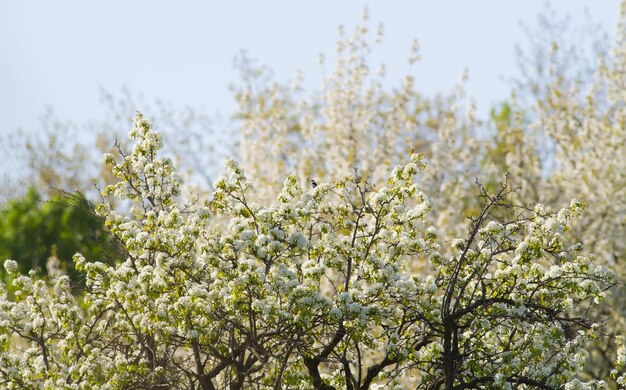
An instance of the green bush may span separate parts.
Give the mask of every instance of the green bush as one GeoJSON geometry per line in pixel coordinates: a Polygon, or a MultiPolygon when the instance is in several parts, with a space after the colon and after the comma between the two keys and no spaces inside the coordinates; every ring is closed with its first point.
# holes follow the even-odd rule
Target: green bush
{"type": "Polygon", "coordinates": [[[42,200],[41,195],[32,187],[23,198],[9,202],[0,211],[0,259],[17,259],[20,272],[27,273],[32,269],[43,275],[47,274],[46,263],[51,256],[59,259],[61,269],[69,274],[75,282],[78,278],[78,273],[74,268],[72,257],[76,252],[89,253],[89,258],[111,263],[119,252],[110,235],[106,232],[102,219],[92,213],[90,203],[81,194],[59,195],[47,201],[42,200]]]}

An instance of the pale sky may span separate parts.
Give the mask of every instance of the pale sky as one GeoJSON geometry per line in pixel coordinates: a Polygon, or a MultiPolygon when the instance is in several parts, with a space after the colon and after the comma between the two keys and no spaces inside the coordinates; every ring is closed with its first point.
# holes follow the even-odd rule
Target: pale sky
{"type": "MultiPolygon", "coordinates": [[[[37,130],[39,117],[52,105],[58,117],[78,123],[103,116],[100,88],[116,93],[124,87],[150,101],[159,98],[176,107],[188,106],[228,116],[235,107],[227,85],[238,80],[232,58],[242,49],[273,69],[278,80],[289,80],[301,68],[313,89],[321,77],[317,62],[319,52],[332,57],[337,36],[337,26],[342,24],[349,28],[359,22],[364,5],[368,5],[372,28],[382,22],[385,26],[385,42],[374,57],[387,63],[389,81],[394,84],[408,69],[407,60],[414,37],[420,41],[422,61],[414,70],[418,88],[427,94],[449,90],[466,67],[471,75],[467,92],[477,100],[479,112],[486,112],[491,105],[507,98],[511,87],[504,81],[517,73],[514,51],[515,44],[526,41],[520,22],[533,27],[546,4],[542,1],[453,0],[375,1],[338,0],[294,1],[281,0],[249,1],[200,1],[110,0],[106,1],[64,0],[0,0],[0,134],[20,128],[30,131],[37,130]]],[[[618,12],[618,0],[558,0],[550,3],[559,15],[571,14],[575,25],[584,23],[583,12],[586,8],[594,19],[612,33],[618,12]]]]}

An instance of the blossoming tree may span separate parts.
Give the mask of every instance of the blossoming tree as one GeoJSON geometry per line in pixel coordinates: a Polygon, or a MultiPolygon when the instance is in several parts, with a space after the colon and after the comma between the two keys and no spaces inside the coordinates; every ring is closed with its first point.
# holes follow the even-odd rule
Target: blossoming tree
{"type": "MultiPolygon", "coordinates": [[[[482,209],[472,182],[475,176],[488,188],[496,188],[504,172],[509,172],[513,184],[521,189],[509,195],[509,200],[518,203],[542,202],[555,210],[576,197],[593,206],[564,234],[571,240],[587,242],[583,249],[585,255],[596,254],[599,262],[615,269],[621,281],[626,276],[622,262],[626,254],[625,240],[626,186],[624,148],[626,144],[624,97],[626,57],[626,2],[622,2],[615,38],[610,53],[600,50],[595,73],[575,71],[580,41],[574,43],[575,52],[564,42],[546,40],[562,36],[563,29],[540,35],[537,42],[546,42],[546,51],[535,42],[531,50],[540,54],[536,75],[526,71],[509,102],[493,112],[492,130],[475,118],[473,108],[460,86],[444,97],[426,98],[415,89],[413,77],[409,75],[394,89],[387,88],[383,76],[372,72],[367,22],[357,27],[352,35],[342,34],[338,45],[337,62],[327,74],[318,94],[306,94],[279,84],[242,88],[238,96],[244,134],[242,165],[261,189],[255,194],[271,200],[285,174],[294,173],[303,184],[308,177],[330,179],[355,166],[361,167],[363,175],[375,181],[383,180],[390,167],[401,162],[404,149],[411,146],[424,153],[429,167],[419,178],[419,187],[431,195],[433,212],[426,217],[444,239],[451,240],[468,230],[467,215],[475,215],[482,209]]],[[[626,311],[621,283],[605,304],[596,308],[610,319],[604,330],[616,336],[626,330],[626,311]]],[[[588,376],[598,378],[608,375],[616,345],[612,343],[597,343],[593,351],[593,363],[586,367],[588,376]]],[[[409,61],[418,59],[416,51],[409,61]]],[[[441,248],[448,257],[453,253],[441,248]]]]}
{"type": "Polygon", "coordinates": [[[583,204],[577,201],[555,213],[539,205],[527,207],[507,201],[514,189],[505,181],[494,192],[479,185],[479,207],[464,235],[453,241],[442,239],[426,218],[431,208],[429,197],[416,186],[416,177],[425,173],[421,155],[410,154],[408,162],[391,169],[386,180],[372,183],[355,172],[320,183],[314,190],[303,190],[294,176],[286,176],[277,198],[263,204],[252,200],[255,189],[235,161],[228,161],[226,175],[216,181],[210,200],[201,203],[181,196],[181,182],[170,160],[159,155],[160,137],[139,113],[129,134],[135,142],[132,151],[104,157],[119,181],[103,192],[130,204],[126,214],[104,202],[96,209],[125,250],[125,261],[113,266],[75,256],[76,267],[86,273],[85,295],[73,297],[68,277],[53,273],[51,280],[17,274],[15,261],[7,260],[4,268],[13,276],[14,293],[9,297],[3,284],[0,305],[0,384],[6,388],[146,388],[217,389],[262,388],[365,389],[378,387],[463,389],[481,387],[508,388],[603,388],[603,381],[583,382],[576,377],[587,359],[587,344],[598,336],[597,320],[581,310],[602,302],[606,289],[614,283],[612,274],[565,237],[572,220],[580,214],[583,204]]]}

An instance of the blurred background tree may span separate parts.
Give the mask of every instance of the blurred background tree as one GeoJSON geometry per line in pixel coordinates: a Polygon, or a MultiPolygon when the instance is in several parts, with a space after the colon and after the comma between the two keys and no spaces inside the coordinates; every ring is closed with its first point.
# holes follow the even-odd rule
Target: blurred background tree
{"type": "Polygon", "coordinates": [[[47,273],[47,263],[50,258],[58,258],[60,269],[68,273],[75,282],[80,282],[79,274],[74,268],[72,258],[75,253],[89,254],[87,258],[109,263],[121,258],[121,253],[119,247],[104,227],[103,220],[93,213],[90,202],[80,193],[55,195],[45,202],[35,188],[30,188],[24,197],[7,202],[0,211],[0,258],[17,260],[21,272],[26,273],[32,269],[41,274],[47,273]]]}

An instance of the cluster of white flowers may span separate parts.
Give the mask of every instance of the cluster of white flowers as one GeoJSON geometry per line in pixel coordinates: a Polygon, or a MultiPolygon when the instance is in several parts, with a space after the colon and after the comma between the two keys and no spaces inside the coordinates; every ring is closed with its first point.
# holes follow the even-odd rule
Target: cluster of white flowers
{"type": "Polygon", "coordinates": [[[14,274],[16,273],[18,269],[18,265],[16,261],[8,259],[4,262],[4,267],[6,271],[10,274],[14,274]]]}

